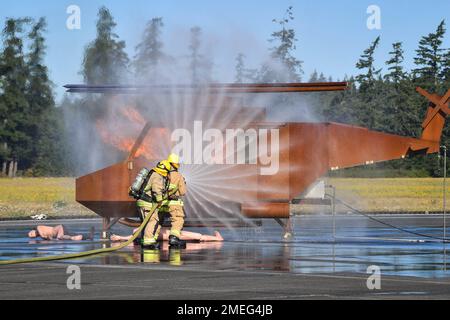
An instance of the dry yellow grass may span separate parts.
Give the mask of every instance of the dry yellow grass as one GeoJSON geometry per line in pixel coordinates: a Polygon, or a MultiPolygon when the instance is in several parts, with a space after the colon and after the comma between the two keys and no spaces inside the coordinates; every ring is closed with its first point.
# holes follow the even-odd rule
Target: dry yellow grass
{"type": "MultiPolygon", "coordinates": [[[[374,212],[383,212],[387,211],[394,212],[423,212],[442,211],[443,180],[430,178],[397,178],[381,179],[331,178],[326,182],[336,186],[337,196],[362,210],[374,212]]],[[[45,213],[52,217],[83,216],[94,216],[96,215],[75,202],[75,178],[24,178],[10,179],[2,178],[0,182],[0,219],[11,218],[23,218],[39,213],[45,213]]],[[[447,196],[450,204],[450,191],[447,187],[447,196]]]]}
{"type": "Polygon", "coordinates": [[[52,217],[83,215],[92,216],[91,212],[75,202],[75,179],[71,178],[22,178],[10,179],[4,178],[0,180],[0,219],[28,217],[35,214],[44,213],[52,217]]]}
{"type": "MultiPolygon", "coordinates": [[[[366,211],[371,211],[375,212],[380,211],[398,212],[407,211],[422,212],[441,211],[443,207],[443,179],[437,178],[394,178],[368,179],[346,178],[331,178],[328,182],[335,186],[337,191],[337,196],[345,200],[366,211]]],[[[450,189],[447,187],[446,194],[450,201],[450,189]]],[[[447,184],[450,186],[450,179],[447,184]]]]}

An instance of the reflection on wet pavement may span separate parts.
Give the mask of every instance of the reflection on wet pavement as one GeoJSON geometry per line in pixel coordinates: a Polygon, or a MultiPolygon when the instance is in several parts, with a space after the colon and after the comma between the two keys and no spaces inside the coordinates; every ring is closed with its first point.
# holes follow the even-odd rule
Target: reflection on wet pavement
{"type": "MultiPolygon", "coordinates": [[[[369,265],[379,265],[384,274],[424,277],[445,277],[449,275],[446,269],[448,261],[445,245],[441,242],[419,237],[377,224],[363,217],[347,216],[338,217],[337,224],[336,239],[333,238],[331,217],[326,216],[296,217],[294,226],[295,234],[293,241],[284,243],[281,238],[281,229],[275,222],[265,221],[262,227],[256,229],[242,228],[233,230],[218,229],[226,240],[222,243],[188,243],[186,249],[169,249],[165,242],[160,251],[145,250],[133,245],[112,253],[60,262],[73,264],[134,265],[148,266],[156,265],[184,266],[192,269],[237,270],[259,270],[298,273],[365,272],[369,265]]],[[[25,257],[52,255],[90,250],[112,245],[119,245],[106,242],[31,241],[26,237],[26,232],[34,223],[0,223],[0,259],[4,260],[25,257]]],[[[441,216],[394,216],[382,216],[381,219],[400,227],[439,238],[443,233],[441,216]]],[[[76,232],[86,231],[93,223],[100,230],[100,220],[64,220],[56,223],[63,223],[76,232]]],[[[123,236],[132,231],[128,227],[118,226],[112,230],[123,236]]],[[[192,231],[211,234],[213,230],[205,228],[196,228],[192,231]]]]}

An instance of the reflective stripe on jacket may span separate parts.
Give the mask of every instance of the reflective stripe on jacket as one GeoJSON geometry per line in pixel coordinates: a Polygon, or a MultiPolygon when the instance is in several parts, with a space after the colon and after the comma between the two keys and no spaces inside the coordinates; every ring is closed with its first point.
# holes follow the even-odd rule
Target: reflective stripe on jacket
{"type": "Polygon", "coordinates": [[[169,191],[176,189],[178,190],[174,193],[175,198],[176,197],[180,197],[185,195],[187,191],[187,190],[184,178],[178,171],[171,171],[169,175],[169,183],[170,181],[169,187],[169,191]]]}
{"type": "MultiPolygon", "coordinates": [[[[165,178],[156,172],[153,172],[150,177],[147,184],[144,189],[144,192],[155,201],[157,202],[162,201],[164,194],[163,196],[165,184],[165,178]]],[[[153,204],[149,202],[143,200],[139,200],[138,199],[137,204],[138,207],[142,207],[151,208],[153,204]]]]}

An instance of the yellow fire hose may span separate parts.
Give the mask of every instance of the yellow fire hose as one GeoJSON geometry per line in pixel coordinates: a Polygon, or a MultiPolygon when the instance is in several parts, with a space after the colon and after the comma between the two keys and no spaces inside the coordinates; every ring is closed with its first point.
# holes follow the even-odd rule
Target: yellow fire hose
{"type": "Polygon", "coordinates": [[[116,251],[121,249],[127,246],[133,242],[142,231],[147,224],[150,218],[155,211],[160,207],[162,203],[153,204],[151,209],[144,219],[142,223],[136,231],[129,240],[120,245],[116,247],[105,248],[75,253],[58,255],[54,256],[37,257],[31,258],[25,258],[13,260],[8,260],[0,261],[0,265],[6,265],[26,263],[47,261],[51,261],[69,259],[89,256],[104,253],[116,251]]]}

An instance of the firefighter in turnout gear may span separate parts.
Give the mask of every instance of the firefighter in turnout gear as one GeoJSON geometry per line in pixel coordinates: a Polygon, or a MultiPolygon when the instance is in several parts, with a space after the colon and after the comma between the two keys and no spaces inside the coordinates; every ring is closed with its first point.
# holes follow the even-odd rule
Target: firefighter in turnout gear
{"type": "Polygon", "coordinates": [[[163,211],[170,212],[171,228],[169,238],[169,245],[172,247],[182,248],[186,246],[185,241],[180,240],[181,234],[184,224],[184,211],[182,198],[186,193],[186,186],[184,177],[178,172],[180,162],[177,154],[170,154],[167,160],[171,166],[171,170],[169,174],[169,191],[171,194],[168,199],[164,204],[163,211]]]}
{"type": "MultiPolygon", "coordinates": [[[[163,202],[164,198],[167,198],[168,180],[168,176],[171,166],[169,162],[165,160],[163,160],[156,165],[152,170],[152,172],[144,189],[144,192],[148,195],[152,202],[149,202],[141,199],[136,202],[143,219],[151,210],[152,206],[163,202]]],[[[142,244],[144,248],[153,249],[159,249],[159,244],[157,241],[161,227],[164,212],[160,210],[155,210],[152,214],[152,216],[144,230],[144,234],[142,244]]]]}

